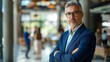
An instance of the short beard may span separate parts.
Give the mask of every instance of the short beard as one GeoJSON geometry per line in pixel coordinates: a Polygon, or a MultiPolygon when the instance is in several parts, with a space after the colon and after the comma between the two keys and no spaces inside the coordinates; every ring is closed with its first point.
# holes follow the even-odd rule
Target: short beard
{"type": "Polygon", "coordinates": [[[77,26],[74,24],[70,24],[70,26],[71,28],[77,26]]]}
{"type": "Polygon", "coordinates": [[[80,25],[77,24],[69,24],[70,26],[71,31],[72,30],[78,26],[80,25]]]}
{"type": "Polygon", "coordinates": [[[72,24],[68,24],[70,25],[70,29],[72,30],[78,25],[72,24]]]}

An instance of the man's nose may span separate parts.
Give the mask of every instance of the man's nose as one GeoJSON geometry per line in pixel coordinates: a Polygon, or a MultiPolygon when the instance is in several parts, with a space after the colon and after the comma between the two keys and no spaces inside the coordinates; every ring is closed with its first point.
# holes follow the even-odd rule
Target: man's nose
{"type": "Polygon", "coordinates": [[[74,14],[70,14],[72,15],[69,17],[74,18],[75,17],[74,14]]]}

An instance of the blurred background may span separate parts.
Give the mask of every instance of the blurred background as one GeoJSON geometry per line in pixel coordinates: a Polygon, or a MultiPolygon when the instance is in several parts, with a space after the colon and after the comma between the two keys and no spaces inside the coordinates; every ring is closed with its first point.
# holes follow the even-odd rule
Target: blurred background
{"type": "MultiPolygon", "coordinates": [[[[60,34],[68,29],[68,23],[66,22],[66,18],[64,12],[65,3],[68,1],[73,1],[71,0],[0,0],[0,62],[49,62],[49,55],[52,50],[53,50],[57,43],[57,41],[59,38],[60,34]],[[29,33],[30,45],[30,47],[28,55],[30,57],[26,58],[25,55],[27,50],[27,46],[25,41],[24,32],[26,32],[26,30],[27,26],[28,28],[27,32],[29,33]],[[39,27],[40,29],[41,37],[43,37],[39,40],[41,40],[39,44],[35,44],[35,33],[37,29],[37,32],[39,27]],[[36,48],[38,50],[41,57],[39,58],[37,58],[36,48]]],[[[84,14],[83,21],[86,26],[87,27],[96,35],[96,39],[97,43],[96,48],[92,62],[110,62],[110,22],[110,0],[77,0],[81,3],[83,10],[84,14]],[[106,35],[104,38],[106,38],[107,39],[106,44],[103,43],[103,35],[101,34],[105,33],[106,35]]]]}

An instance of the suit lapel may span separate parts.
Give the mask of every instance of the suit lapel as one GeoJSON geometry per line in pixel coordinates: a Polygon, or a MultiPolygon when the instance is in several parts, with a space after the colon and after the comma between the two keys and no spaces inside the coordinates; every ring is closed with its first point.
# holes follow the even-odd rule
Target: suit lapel
{"type": "Polygon", "coordinates": [[[68,31],[67,31],[64,36],[63,43],[62,47],[63,45],[63,52],[65,52],[66,44],[69,34],[68,31]]]}
{"type": "Polygon", "coordinates": [[[70,50],[68,49],[72,47],[70,46],[74,47],[74,45],[72,45],[76,42],[74,41],[78,39],[77,38],[81,35],[81,33],[84,31],[85,27],[83,23],[81,27],[79,27],[79,28],[75,33],[73,37],[72,38],[72,39],[69,44],[67,48],[67,49],[66,53],[67,52],[70,50]]]}

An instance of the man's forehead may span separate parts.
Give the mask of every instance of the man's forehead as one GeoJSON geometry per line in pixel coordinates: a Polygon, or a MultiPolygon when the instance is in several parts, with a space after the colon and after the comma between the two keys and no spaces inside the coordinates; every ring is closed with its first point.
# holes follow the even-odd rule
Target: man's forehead
{"type": "Polygon", "coordinates": [[[65,8],[65,11],[80,11],[81,10],[79,6],[73,5],[74,6],[69,6],[65,8]]]}

